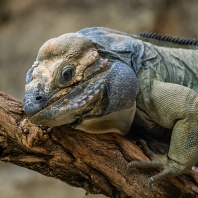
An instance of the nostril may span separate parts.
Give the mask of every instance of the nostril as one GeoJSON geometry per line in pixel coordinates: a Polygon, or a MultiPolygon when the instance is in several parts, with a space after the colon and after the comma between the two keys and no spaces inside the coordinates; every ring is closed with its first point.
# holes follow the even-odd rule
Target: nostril
{"type": "MultiPolygon", "coordinates": [[[[46,104],[46,103],[49,99],[49,96],[43,93],[39,93],[35,91],[28,91],[25,93],[24,104],[24,109],[27,115],[30,117],[36,114],[41,110],[43,109],[46,104]]],[[[1,148],[0,150],[0,156],[1,154],[1,148]]]]}
{"type": "Polygon", "coordinates": [[[38,96],[37,95],[36,100],[41,100],[42,98],[42,96],[38,96]]]}

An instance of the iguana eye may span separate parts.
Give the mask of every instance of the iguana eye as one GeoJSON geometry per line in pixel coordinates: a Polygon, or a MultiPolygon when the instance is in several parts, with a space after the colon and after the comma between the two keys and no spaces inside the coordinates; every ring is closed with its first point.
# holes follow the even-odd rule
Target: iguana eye
{"type": "Polygon", "coordinates": [[[64,84],[65,84],[71,81],[73,76],[75,75],[75,67],[71,65],[67,66],[62,69],[61,76],[61,83],[64,84]]]}

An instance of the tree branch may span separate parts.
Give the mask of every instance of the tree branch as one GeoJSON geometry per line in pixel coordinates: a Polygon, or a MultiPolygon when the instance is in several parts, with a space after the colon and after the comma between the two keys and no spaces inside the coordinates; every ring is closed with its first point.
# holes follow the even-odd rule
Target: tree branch
{"type": "Polygon", "coordinates": [[[150,191],[147,184],[149,177],[157,173],[157,170],[142,170],[134,169],[129,175],[126,171],[127,164],[133,160],[137,160],[144,161],[148,159],[136,145],[122,137],[114,133],[97,135],[85,133],[78,130],[64,127],[54,128],[53,129],[35,125],[29,122],[22,108],[22,103],[19,101],[4,93],[0,92],[0,160],[11,163],[39,172],[44,175],[56,178],[66,183],[76,187],[83,187],[88,193],[99,194],[103,194],[107,196],[116,198],[135,197],[187,197],[196,197],[198,181],[198,175],[193,172],[189,175],[166,179],[154,185],[154,191],[150,191]]]}

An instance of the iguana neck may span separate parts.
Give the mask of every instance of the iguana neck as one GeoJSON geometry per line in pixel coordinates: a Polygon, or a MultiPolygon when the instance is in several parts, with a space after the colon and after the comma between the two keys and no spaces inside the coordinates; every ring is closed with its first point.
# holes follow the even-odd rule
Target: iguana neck
{"type": "Polygon", "coordinates": [[[135,113],[136,109],[136,102],[134,102],[134,104],[128,109],[123,110],[111,113],[105,116],[84,121],[75,128],[89,133],[93,133],[95,134],[113,132],[118,133],[121,135],[126,135],[129,131],[134,118],[135,113]]]}

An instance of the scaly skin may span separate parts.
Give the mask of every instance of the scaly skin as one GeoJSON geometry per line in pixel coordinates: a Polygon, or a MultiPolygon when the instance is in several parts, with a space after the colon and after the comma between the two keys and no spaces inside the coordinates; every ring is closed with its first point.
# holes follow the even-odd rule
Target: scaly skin
{"type": "Polygon", "coordinates": [[[162,169],[161,173],[149,179],[149,184],[150,188],[153,182],[168,176],[175,176],[188,172],[194,164],[198,162],[198,93],[198,63],[197,59],[198,55],[198,51],[196,46],[174,44],[174,43],[145,38],[137,35],[132,35],[104,28],[89,28],[70,34],[66,34],[48,41],[40,48],[36,61],[33,66],[28,72],[26,78],[27,82],[24,103],[24,108],[30,120],[34,123],[52,127],[67,124],[90,133],[116,132],[124,136],[128,132],[133,121],[144,128],[145,134],[149,135],[153,138],[158,137],[163,137],[167,128],[172,132],[169,152],[165,155],[157,155],[151,152],[143,141],[140,141],[146,154],[151,158],[151,162],[131,162],[128,167],[128,170],[133,167],[146,168],[155,168],[162,169]]]}

